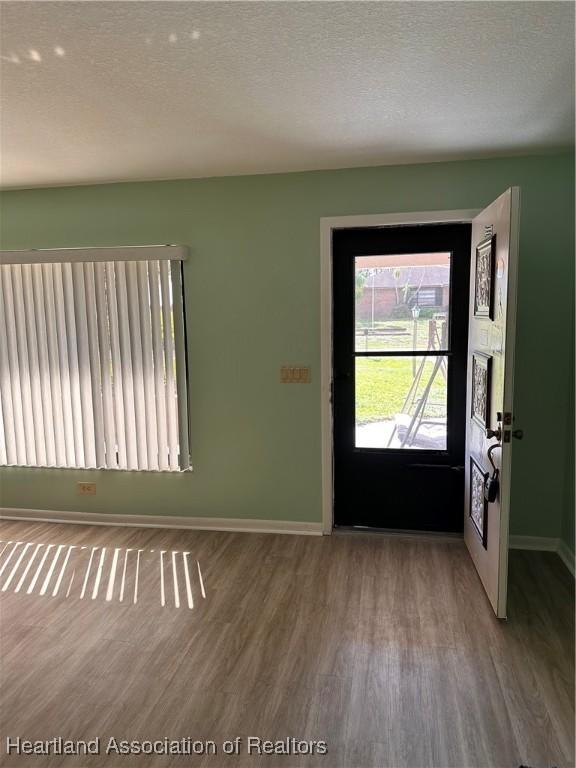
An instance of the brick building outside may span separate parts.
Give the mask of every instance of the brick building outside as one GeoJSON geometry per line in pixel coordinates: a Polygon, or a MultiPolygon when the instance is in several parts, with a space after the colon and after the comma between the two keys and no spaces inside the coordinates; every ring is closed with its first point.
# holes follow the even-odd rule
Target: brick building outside
{"type": "MultiPolygon", "coordinates": [[[[401,263],[407,260],[405,256],[381,257],[360,257],[356,263],[356,322],[366,324],[394,319],[407,319],[411,317],[412,308],[417,306],[422,314],[447,311],[449,302],[450,267],[448,254],[434,255],[434,263],[401,263]]],[[[410,256],[412,262],[421,261],[424,255],[410,256]]]]}

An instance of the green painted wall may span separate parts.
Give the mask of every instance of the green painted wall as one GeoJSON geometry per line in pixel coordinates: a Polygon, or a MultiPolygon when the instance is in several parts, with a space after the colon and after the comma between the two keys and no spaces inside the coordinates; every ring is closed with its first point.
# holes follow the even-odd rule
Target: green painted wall
{"type": "Polygon", "coordinates": [[[565,456],[566,461],[565,480],[565,507],[562,523],[561,538],[573,554],[576,550],[575,541],[575,515],[576,511],[575,492],[575,469],[574,442],[575,408],[574,347],[574,326],[572,329],[571,360],[570,383],[569,393],[570,399],[568,411],[569,443],[565,456]]]}
{"type": "Polygon", "coordinates": [[[321,216],[482,207],[511,185],[522,186],[520,297],[517,356],[517,423],[525,429],[525,441],[515,443],[512,533],[559,536],[567,500],[567,457],[572,429],[565,416],[569,400],[569,344],[573,302],[574,238],[574,156],[558,155],[260,176],[15,191],[4,193],[2,209],[2,248],[18,248],[178,242],[190,245],[191,257],[186,269],[191,376],[194,473],[181,476],[60,470],[3,469],[0,474],[2,505],[31,508],[311,521],[321,520],[319,344],[319,220],[321,216]],[[280,386],[279,366],[286,362],[310,363],[314,377],[311,386],[280,386]],[[96,497],[77,497],[74,483],[82,477],[98,481],[96,497]]]}

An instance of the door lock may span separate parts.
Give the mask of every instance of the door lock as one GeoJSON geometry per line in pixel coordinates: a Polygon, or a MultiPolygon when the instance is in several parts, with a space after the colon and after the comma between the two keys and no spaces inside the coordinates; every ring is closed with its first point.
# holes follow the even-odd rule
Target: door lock
{"type": "Polygon", "coordinates": [[[496,430],[489,428],[486,429],[486,437],[489,439],[496,438],[498,442],[501,442],[502,436],[502,431],[500,423],[496,430]]]}

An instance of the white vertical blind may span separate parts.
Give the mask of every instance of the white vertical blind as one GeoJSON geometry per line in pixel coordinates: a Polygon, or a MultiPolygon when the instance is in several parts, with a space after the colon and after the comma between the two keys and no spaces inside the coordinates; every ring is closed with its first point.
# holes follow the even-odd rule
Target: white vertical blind
{"type": "MultiPolygon", "coordinates": [[[[166,398],[167,416],[168,448],[169,466],[170,470],[175,468],[178,440],[177,415],[176,398],[166,398]]],[[[163,329],[171,327],[172,319],[169,309],[171,305],[170,265],[162,261],[159,266],[160,270],[161,300],[162,320],[161,324],[163,329]]],[[[176,391],[176,382],[173,362],[175,355],[173,335],[169,333],[165,337],[165,343],[163,347],[166,385],[171,391],[176,391]]]]}
{"type": "Polygon", "coordinates": [[[161,448],[159,452],[159,470],[167,470],[170,466],[169,462],[167,408],[166,399],[163,395],[166,379],[164,355],[163,328],[161,310],[160,279],[160,269],[158,263],[150,263],[148,273],[152,337],[153,362],[157,433],[158,444],[161,448]]]}
{"type": "Polygon", "coordinates": [[[105,466],[117,464],[121,468],[125,468],[125,449],[121,454],[117,443],[114,398],[113,392],[111,347],[107,303],[105,268],[95,270],[95,291],[98,345],[99,346],[104,432],[105,458],[105,466]]]}
{"type": "Polygon", "coordinates": [[[181,261],[174,261],[171,267],[165,259],[131,260],[124,257],[113,261],[77,259],[74,263],[48,261],[40,257],[37,263],[19,263],[24,257],[0,265],[0,464],[6,465],[174,471],[189,468],[187,382],[181,272],[181,261]]]}
{"type": "MultiPolygon", "coordinates": [[[[50,380],[52,407],[51,411],[54,425],[61,425],[59,429],[55,427],[54,431],[56,447],[56,466],[74,465],[75,459],[73,444],[73,429],[70,409],[63,407],[65,402],[63,394],[64,380],[64,375],[62,371],[63,362],[60,357],[57,330],[54,278],[53,270],[42,265],[34,265],[34,269],[41,269],[42,279],[42,290],[38,295],[36,301],[39,308],[39,314],[44,317],[46,328],[48,361],[55,361],[47,366],[48,375],[50,380]],[[45,312],[41,312],[44,305],[45,312]]],[[[0,311],[0,324],[2,320],[2,315],[0,311]]]]}
{"type": "Polygon", "coordinates": [[[136,264],[137,273],[139,317],[140,325],[140,332],[142,343],[142,361],[145,408],[147,459],[149,467],[153,469],[159,469],[159,448],[157,436],[157,429],[155,399],[154,368],[152,342],[152,336],[150,306],[150,299],[148,289],[148,271],[146,262],[140,262],[136,264]]]}
{"type": "Polygon", "coordinates": [[[3,422],[3,433],[6,449],[6,463],[8,463],[8,456],[12,457],[13,463],[26,463],[26,456],[23,439],[23,426],[20,399],[14,400],[14,392],[18,396],[19,383],[18,374],[18,368],[13,362],[15,354],[13,337],[9,336],[6,318],[7,312],[6,303],[4,299],[3,291],[6,287],[5,280],[0,288],[0,298],[3,310],[0,314],[0,359],[0,400],[2,404],[3,422]]]}
{"type": "Polygon", "coordinates": [[[43,304],[43,282],[41,265],[31,265],[31,275],[33,295],[30,299],[31,309],[35,318],[38,349],[39,381],[42,401],[43,426],[46,444],[46,461],[49,466],[57,463],[56,450],[55,419],[52,415],[52,384],[50,376],[50,369],[48,349],[48,342],[45,313],[39,310],[43,304]]]}
{"type": "Polygon", "coordinates": [[[14,346],[16,353],[14,363],[19,369],[19,375],[21,390],[15,395],[22,399],[23,410],[24,430],[27,460],[33,464],[38,464],[37,452],[42,446],[36,444],[34,429],[34,419],[31,382],[29,349],[25,326],[21,268],[13,270],[11,277],[12,300],[9,309],[15,337],[14,346]]]}

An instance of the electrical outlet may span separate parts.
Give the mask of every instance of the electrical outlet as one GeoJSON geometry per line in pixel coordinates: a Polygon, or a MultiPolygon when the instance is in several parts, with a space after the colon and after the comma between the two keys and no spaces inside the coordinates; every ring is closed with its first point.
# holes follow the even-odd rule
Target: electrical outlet
{"type": "Polygon", "coordinates": [[[96,482],[78,482],[77,485],[78,495],[96,495],[96,482]]]}

